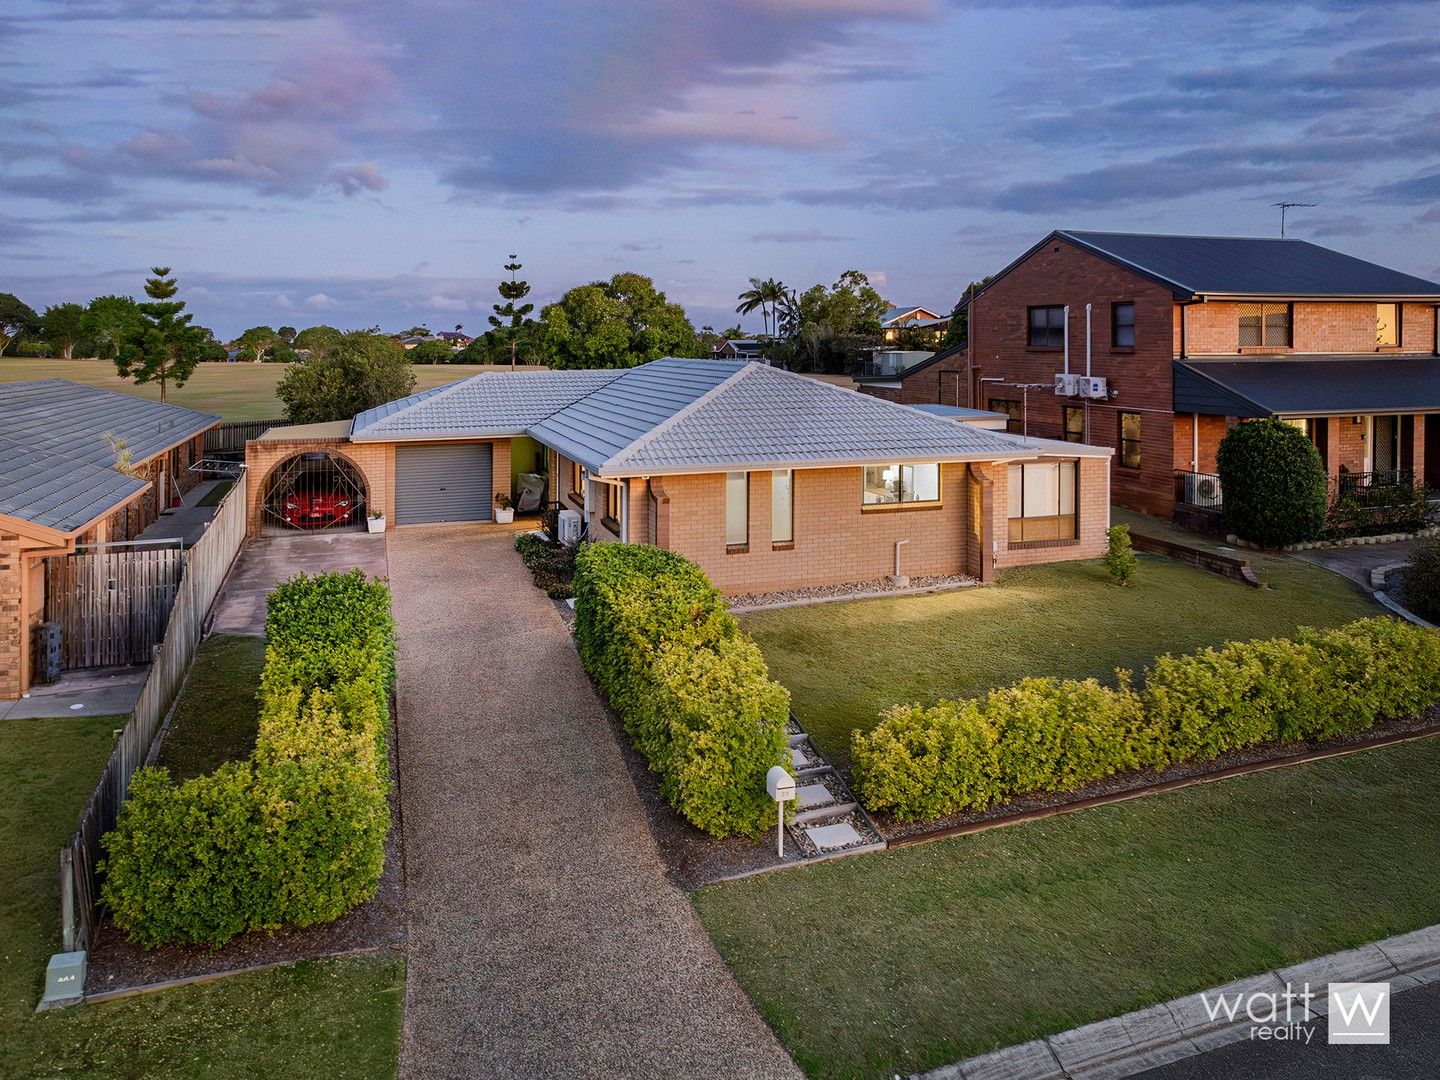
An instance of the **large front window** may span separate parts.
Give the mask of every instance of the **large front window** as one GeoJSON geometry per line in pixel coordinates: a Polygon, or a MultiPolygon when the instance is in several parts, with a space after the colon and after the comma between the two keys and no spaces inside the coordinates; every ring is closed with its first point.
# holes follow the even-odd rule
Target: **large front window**
{"type": "Polygon", "coordinates": [[[882,505],[899,505],[940,502],[939,464],[895,465],[864,466],[863,473],[862,504],[867,506],[882,505]]]}
{"type": "Polygon", "coordinates": [[[1251,303],[1239,305],[1239,347],[1290,347],[1292,339],[1292,328],[1291,305],[1284,303],[1251,303]]]}
{"type": "Polygon", "coordinates": [[[1063,349],[1065,318],[1063,305],[1032,307],[1028,309],[1028,330],[1027,343],[1029,347],[1063,349]]]}
{"type": "Polygon", "coordinates": [[[1007,481],[1009,542],[1013,544],[1033,542],[1071,540],[1076,539],[1076,483],[1077,461],[1016,463],[1009,466],[1007,481]]]}

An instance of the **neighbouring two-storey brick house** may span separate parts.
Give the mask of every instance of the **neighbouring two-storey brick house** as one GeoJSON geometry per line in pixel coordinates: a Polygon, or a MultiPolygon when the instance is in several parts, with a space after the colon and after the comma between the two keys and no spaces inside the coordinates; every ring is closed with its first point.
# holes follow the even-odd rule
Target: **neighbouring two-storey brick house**
{"type": "Polygon", "coordinates": [[[1217,507],[1216,450],[1228,427],[1246,418],[1277,417],[1301,426],[1313,438],[1335,486],[1369,483],[1376,475],[1408,474],[1418,481],[1440,486],[1440,420],[1426,441],[1426,414],[1440,411],[1440,340],[1437,335],[1438,284],[1299,240],[1055,231],[1012,263],[973,298],[968,347],[917,373],[943,402],[1008,413],[1012,431],[1114,447],[1112,490],[1118,504],[1168,518],[1180,506],[1217,507]]]}

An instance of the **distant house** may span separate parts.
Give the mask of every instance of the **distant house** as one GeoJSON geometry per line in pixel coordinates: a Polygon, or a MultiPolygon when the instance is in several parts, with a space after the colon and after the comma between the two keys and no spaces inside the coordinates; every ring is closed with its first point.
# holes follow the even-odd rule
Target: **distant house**
{"type": "Polygon", "coordinates": [[[738,359],[742,360],[759,359],[763,342],[757,339],[726,339],[711,349],[715,358],[730,360],[738,359]]]}
{"type": "Polygon", "coordinates": [[[442,331],[433,336],[456,346],[463,347],[473,342],[473,338],[460,332],[454,331],[442,331]]]}
{"type": "Polygon", "coordinates": [[[1401,477],[1440,487],[1440,406],[1440,284],[1303,241],[1277,238],[1159,235],[1059,230],[1048,234],[974,295],[969,318],[972,354],[951,356],[945,364],[945,402],[1022,414],[1031,434],[1114,447],[1112,486],[1119,505],[1167,517],[1219,508],[1216,451],[1228,428],[1248,418],[1275,417],[1297,426],[1313,440],[1337,491],[1401,477]]]}
{"type": "Polygon", "coordinates": [[[901,340],[902,331],[909,329],[920,331],[927,344],[938,345],[950,327],[951,319],[948,314],[942,314],[921,306],[907,307],[892,307],[886,311],[881,321],[882,339],[886,345],[893,345],[901,340]]]}
{"type": "Polygon", "coordinates": [[[0,701],[24,695],[32,681],[31,634],[45,616],[45,557],[73,552],[77,545],[127,540],[139,534],[177,496],[195,485],[200,478],[188,468],[203,455],[204,433],[221,421],[215,416],[58,379],[7,384],[0,395],[0,701]],[[129,465],[120,469],[117,450],[121,443],[129,465]]]}

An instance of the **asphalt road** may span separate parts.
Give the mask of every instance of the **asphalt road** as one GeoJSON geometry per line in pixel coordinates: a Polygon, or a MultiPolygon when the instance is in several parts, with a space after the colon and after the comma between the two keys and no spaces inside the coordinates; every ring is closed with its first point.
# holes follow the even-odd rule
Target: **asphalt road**
{"type": "Polygon", "coordinates": [[[1389,1045],[1329,1045],[1326,1041],[1326,1023],[1324,1017],[1316,1018],[1316,1033],[1308,1045],[1296,1042],[1240,1042],[1140,1074],[1150,1080],[1306,1080],[1317,1077],[1333,1077],[1348,1080],[1407,1080],[1440,1076],[1440,982],[1396,993],[1391,1000],[1391,1040],[1389,1045]]]}

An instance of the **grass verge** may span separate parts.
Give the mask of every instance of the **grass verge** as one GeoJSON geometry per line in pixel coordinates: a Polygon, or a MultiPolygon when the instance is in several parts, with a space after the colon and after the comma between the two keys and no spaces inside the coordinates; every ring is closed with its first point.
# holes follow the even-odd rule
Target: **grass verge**
{"type": "Polygon", "coordinates": [[[56,855],[71,834],[125,717],[66,718],[47,720],[6,721],[0,731],[0,835],[0,1076],[94,1075],[138,1080],[159,1076],[198,1078],[325,1076],[366,1079],[394,1075],[397,1062],[404,968],[398,960],[357,959],[313,962],[115,1002],[36,1014],[46,961],[59,948],[56,855]]]}
{"type": "Polygon", "coordinates": [[[1234,979],[1440,922],[1440,737],[1227,781],[970,836],[709,887],[692,897],[703,923],[757,1006],[810,1076],[877,1077],[918,1071],[1198,991],[1234,979]]]}
{"type": "Polygon", "coordinates": [[[258,636],[214,635],[200,645],[158,757],[158,764],[169,768],[172,778],[178,781],[209,773],[226,761],[247,759],[254,750],[259,719],[258,689],[265,656],[265,638],[258,636]]]}
{"type": "Polygon", "coordinates": [[[1005,570],[996,586],[918,596],[825,604],[744,615],[741,622],[761,647],[773,676],[792,691],[795,713],[834,764],[848,768],[851,730],[871,728],[891,704],[914,702],[929,705],[944,697],[973,697],[1031,674],[1113,681],[1114,668],[1140,669],[1158,653],[1186,651],[1227,640],[1292,634],[1301,624],[1324,628],[1383,612],[1340,576],[1284,557],[1264,569],[1274,588],[1260,590],[1161,558],[1141,555],[1134,587],[1113,586],[1099,560],[1005,570]]]}

